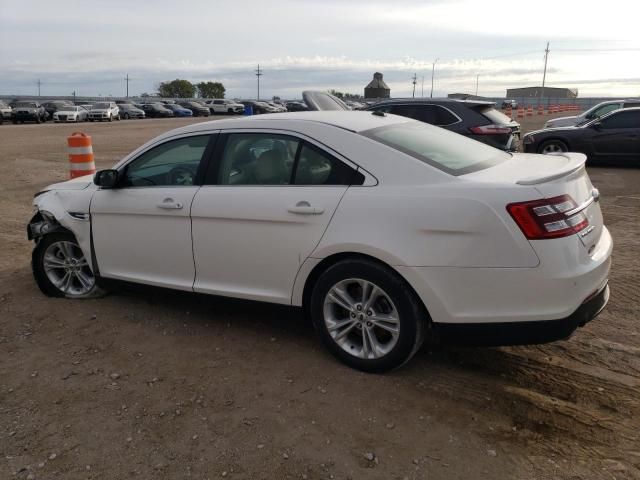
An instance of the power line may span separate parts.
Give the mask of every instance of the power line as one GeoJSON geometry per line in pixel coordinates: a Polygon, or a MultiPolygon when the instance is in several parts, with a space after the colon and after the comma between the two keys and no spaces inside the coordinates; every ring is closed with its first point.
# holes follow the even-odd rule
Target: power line
{"type": "Polygon", "coordinates": [[[259,102],[260,98],[260,78],[263,74],[263,72],[260,68],[260,67],[259,63],[256,70],[255,69],[255,74],[257,78],[257,99],[259,102]]]}
{"type": "Polygon", "coordinates": [[[540,97],[543,98],[544,96],[544,92],[546,77],[548,55],[550,51],[549,48],[549,42],[547,42],[547,45],[545,50],[544,63],[544,68],[542,84],[541,93],[540,97]]]}

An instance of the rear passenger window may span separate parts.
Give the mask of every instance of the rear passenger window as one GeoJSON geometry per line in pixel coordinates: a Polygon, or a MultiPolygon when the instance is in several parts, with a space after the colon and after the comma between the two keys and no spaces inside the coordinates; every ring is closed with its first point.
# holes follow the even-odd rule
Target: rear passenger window
{"type": "Polygon", "coordinates": [[[303,144],[299,155],[298,162],[295,168],[295,175],[294,184],[299,185],[340,185],[363,184],[364,177],[353,169],[342,162],[330,156],[321,150],[307,144],[303,144]]]}
{"type": "Polygon", "coordinates": [[[267,133],[260,133],[252,134],[239,133],[229,135],[222,159],[217,183],[221,185],[289,185],[299,141],[295,138],[283,135],[267,133]]]}

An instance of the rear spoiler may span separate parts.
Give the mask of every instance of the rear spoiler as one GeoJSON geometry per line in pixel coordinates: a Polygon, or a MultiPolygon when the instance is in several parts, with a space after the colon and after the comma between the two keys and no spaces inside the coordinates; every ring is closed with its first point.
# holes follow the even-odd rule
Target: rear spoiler
{"type": "Polygon", "coordinates": [[[516,182],[519,185],[535,185],[555,180],[564,177],[584,168],[587,158],[583,153],[563,152],[561,153],[552,153],[547,155],[552,155],[565,157],[568,161],[566,165],[562,166],[559,170],[551,174],[539,177],[534,176],[523,179],[516,182]]]}

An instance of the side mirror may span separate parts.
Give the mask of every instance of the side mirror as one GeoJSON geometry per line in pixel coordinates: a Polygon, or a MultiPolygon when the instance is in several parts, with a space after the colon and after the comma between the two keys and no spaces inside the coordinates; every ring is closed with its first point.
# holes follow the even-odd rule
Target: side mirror
{"type": "Polygon", "coordinates": [[[592,124],[592,126],[594,129],[598,130],[602,129],[602,123],[599,121],[596,122],[592,124]]]}
{"type": "Polygon", "coordinates": [[[118,171],[114,169],[99,170],[94,176],[94,184],[103,188],[111,189],[116,187],[118,183],[118,171]]]}

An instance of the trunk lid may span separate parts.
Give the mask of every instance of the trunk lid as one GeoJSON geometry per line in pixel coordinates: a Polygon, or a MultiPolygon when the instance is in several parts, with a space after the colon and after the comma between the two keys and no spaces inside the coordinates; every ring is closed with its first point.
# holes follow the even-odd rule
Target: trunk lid
{"type": "Polygon", "coordinates": [[[588,219],[588,225],[576,234],[589,252],[599,240],[603,227],[603,219],[599,203],[599,191],[593,187],[585,168],[586,155],[578,153],[564,153],[556,155],[521,154],[515,153],[511,159],[489,168],[463,176],[463,178],[476,181],[508,183],[535,188],[539,193],[541,198],[548,199],[565,195],[569,195],[575,203],[577,208],[584,207],[580,212],[588,219]]]}

